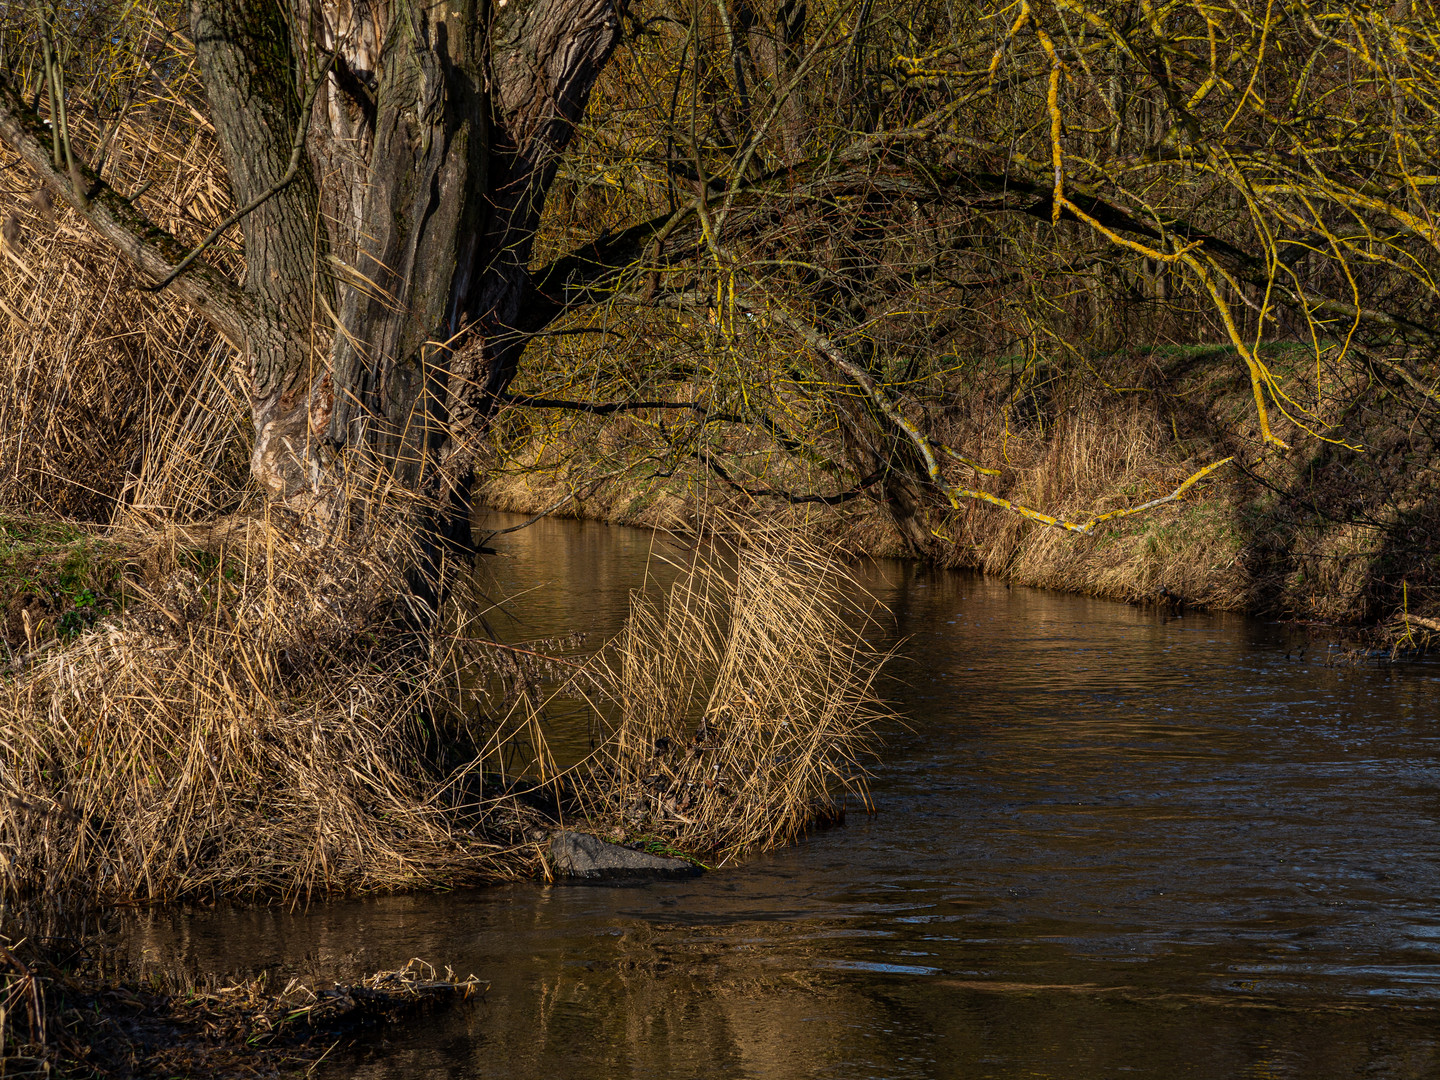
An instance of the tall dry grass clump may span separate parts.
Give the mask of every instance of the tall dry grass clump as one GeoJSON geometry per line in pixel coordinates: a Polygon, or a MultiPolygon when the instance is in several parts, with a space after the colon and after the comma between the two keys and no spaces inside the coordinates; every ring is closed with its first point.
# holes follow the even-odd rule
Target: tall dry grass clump
{"type": "MultiPolygon", "coordinates": [[[[108,522],[117,509],[184,520],[233,510],[248,477],[248,407],[233,385],[230,351],[203,319],[172,294],[143,291],[126,261],[43,188],[30,193],[10,188],[0,196],[0,215],[15,225],[15,236],[0,243],[0,509],[108,522]],[[222,481],[208,484],[185,483],[186,475],[222,481]]],[[[146,214],[186,242],[197,242],[231,207],[214,136],[177,101],[145,100],[119,121],[106,179],[119,190],[135,191],[146,214]]],[[[88,110],[76,110],[77,131],[99,140],[88,110]]],[[[214,254],[228,268],[239,267],[236,252],[222,245],[214,254]]]]}
{"type": "MultiPolygon", "coordinates": [[[[1133,518],[1120,519],[1084,535],[1031,523],[1013,513],[996,513],[969,505],[950,515],[942,530],[952,541],[941,562],[970,567],[1025,584],[1139,602],[1152,601],[1163,586],[1197,604],[1224,609],[1244,608],[1249,600],[1250,580],[1234,561],[1242,539],[1227,519],[1234,513],[1235,486],[1222,490],[1214,481],[1191,491],[1185,498],[1133,518]]],[[[983,459],[1005,464],[1002,475],[990,482],[993,492],[1024,506],[1039,507],[1065,520],[1078,521],[1166,496],[1208,461],[1218,460],[1229,446],[1223,431],[1186,441],[1176,438],[1155,401],[1137,394],[1123,397],[1074,386],[1057,388],[1044,417],[1018,424],[1013,410],[971,408],[965,444],[981,448],[983,459]]]]}
{"type": "Polygon", "coordinates": [[[43,651],[0,685],[0,896],[12,923],[40,934],[62,931],[93,905],[211,896],[308,895],[448,884],[514,875],[526,864],[474,804],[474,790],[453,776],[446,748],[467,745],[469,721],[456,712],[456,681],[477,677],[460,641],[417,626],[397,553],[349,542],[315,544],[263,517],[224,529],[172,530],[132,556],[150,570],[131,579],[144,600],[74,639],[43,651]]]}
{"type": "Polygon", "coordinates": [[[37,232],[21,251],[4,250],[7,272],[0,274],[0,509],[108,522],[118,507],[151,516],[213,514],[234,508],[247,477],[247,410],[231,385],[229,352],[208,327],[173,300],[156,298],[134,289],[118,259],[62,223],[37,232]],[[187,472],[225,481],[214,485],[175,484],[187,472]]]}
{"type": "MultiPolygon", "coordinates": [[[[17,522],[60,522],[74,543],[27,546],[27,563],[0,583],[0,608],[9,616],[0,659],[0,935],[41,937],[74,931],[98,905],[210,895],[232,897],[366,891],[510,876],[522,866],[506,831],[474,806],[475,784],[451,774],[481,710],[457,685],[505,688],[481,642],[467,642],[419,612],[404,570],[417,564],[416,507],[405,507],[383,476],[353,477],[342,536],[317,536],[264,511],[249,480],[250,414],[233,376],[231,350],[176,297],[141,290],[123,260],[48,193],[12,189],[0,199],[0,213],[17,227],[0,245],[0,509],[17,522]],[[52,563],[84,563],[103,537],[104,573],[79,575],[105,595],[105,617],[76,635],[58,631],[72,599],[53,587],[52,563]]],[[[188,104],[198,94],[186,41],[164,33],[162,52],[181,74],[165,89],[142,75],[116,124],[106,178],[181,241],[195,245],[232,208],[214,131],[188,104]]],[[[75,131],[89,141],[102,141],[90,109],[75,108],[75,131]]],[[[238,271],[239,250],[221,242],[206,256],[238,271]]],[[[128,61],[100,58],[96,71],[129,79],[128,61]]]]}
{"type": "Polygon", "coordinates": [[[599,671],[599,681],[612,707],[589,787],[599,796],[592,813],[631,834],[650,834],[686,851],[728,857],[789,842],[817,822],[838,818],[847,793],[865,801],[865,762],[874,750],[878,720],[886,713],[874,687],[887,653],[866,638],[878,629],[860,591],[839,560],[804,531],[729,520],[726,535],[698,547],[663,600],[636,593],[628,620],[599,671]]]}

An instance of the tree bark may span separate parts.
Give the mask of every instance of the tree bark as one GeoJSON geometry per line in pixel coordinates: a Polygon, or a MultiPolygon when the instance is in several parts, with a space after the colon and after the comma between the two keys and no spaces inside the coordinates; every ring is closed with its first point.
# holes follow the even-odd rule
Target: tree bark
{"type": "MultiPolygon", "coordinates": [[[[236,206],[260,203],[241,220],[246,259],[244,280],[233,283],[199,260],[168,286],[213,322],[242,354],[255,432],[252,474],[271,496],[301,510],[331,512],[344,504],[339,457],[349,450],[377,457],[406,487],[436,493],[445,460],[462,509],[469,468],[466,444],[484,425],[513,376],[525,341],[522,312],[531,289],[528,263],[543,201],[596,80],[620,39],[624,0],[206,0],[188,0],[189,27],[236,206]]],[[[168,278],[186,249],[83,167],[85,192],[52,165],[51,134],[10,80],[0,76],[0,136],[153,282],[168,278]]]]}
{"type": "MultiPolygon", "coordinates": [[[[246,268],[242,289],[252,298],[257,310],[245,344],[248,391],[256,432],[251,468],[255,477],[274,497],[294,499],[302,492],[318,495],[326,483],[321,461],[311,444],[307,399],[314,368],[312,317],[316,300],[329,293],[323,233],[318,229],[318,198],[314,172],[302,168],[293,181],[242,220],[246,268]]],[[[284,12],[274,3],[229,3],[222,0],[190,0],[189,24],[235,204],[243,206],[276,186],[287,173],[294,135],[301,122],[300,59],[292,49],[284,12]]]]}

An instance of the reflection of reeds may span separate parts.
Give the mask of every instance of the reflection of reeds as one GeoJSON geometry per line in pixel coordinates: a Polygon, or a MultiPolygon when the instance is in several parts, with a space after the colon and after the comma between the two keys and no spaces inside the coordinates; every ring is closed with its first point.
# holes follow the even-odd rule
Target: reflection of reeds
{"type": "Polygon", "coordinates": [[[600,681],[616,709],[591,773],[599,813],[632,834],[650,834],[686,851],[729,856],[742,850],[771,847],[792,840],[813,823],[838,817],[847,791],[865,799],[863,762],[873,749],[876,721],[883,713],[873,685],[887,654],[868,643],[864,632],[875,628],[842,564],[803,532],[729,520],[724,542],[698,550],[663,602],[636,594],[629,618],[600,671],[600,681]]]}

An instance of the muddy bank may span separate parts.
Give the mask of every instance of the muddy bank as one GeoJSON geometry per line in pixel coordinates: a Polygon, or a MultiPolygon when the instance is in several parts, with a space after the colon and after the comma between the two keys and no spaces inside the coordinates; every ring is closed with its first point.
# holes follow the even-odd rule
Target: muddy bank
{"type": "Polygon", "coordinates": [[[490,985],[470,976],[463,979],[418,960],[344,985],[295,978],[275,986],[266,978],[192,978],[173,971],[131,972],[122,977],[105,973],[100,951],[91,948],[79,975],[67,969],[80,955],[23,958],[6,950],[0,956],[0,980],[15,1014],[7,1017],[0,1061],[6,1075],[55,1075],[75,1077],[174,1077],[235,1078],[300,1074],[337,1048],[441,1009],[457,1007],[483,996],[490,985]]]}
{"type": "MultiPolygon", "coordinates": [[[[997,475],[982,475],[952,462],[953,480],[1076,523],[1166,496],[1200,467],[1233,457],[1180,499],[1077,535],[974,500],[954,510],[923,490],[886,498],[879,484],[840,504],[791,501],[807,482],[818,487],[797,461],[755,441],[749,453],[764,460],[764,481],[745,483],[734,459],[718,471],[705,454],[655,465],[662,444],[634,417],[566,417],[562,423],[534,421],[535,437],[520,443],[481,485],[478,500],[497,509],[530,514],[550,513],[653,528],[686,528],[716,504],[809,523],[859,555],[920,557],[942,566],[973,568],[1019,583],[1138,603],[1178,604],[1374,630],[1381,638],[1422,646],[1440,630],[1440,500],[1440,410],[1431,391],[1406,366],[1377,359],[1313,385],[1308,408],[1331,417],[1328,426],[1283,423],[1288,450],[1262,452],[1255,432],[1253,403],[1240,366],[1216,364],[1217,349],[1171,349],[1122,358],[1131,387],[1031,367],[1020,375],[1001,364],[976,365],[926,414],[934,435],[997,475]],[[755,489],[784,490],[784,497],[756,496],[755,489]]],[[[1271,367],[1296,385],[1304,374],[1304,352],[1293,350],[1270,356],[1271,367]]]]}

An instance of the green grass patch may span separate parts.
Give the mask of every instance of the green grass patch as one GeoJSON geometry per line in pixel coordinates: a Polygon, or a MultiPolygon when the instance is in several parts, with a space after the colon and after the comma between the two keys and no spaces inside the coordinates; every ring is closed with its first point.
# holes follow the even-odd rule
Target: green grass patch
{"type": "Polygon", "coordinates": [[[0,519],[0,632],[11,649],[22,649],[41,640],[73,638],[105,616],[122,610],[125,602],[123,553],[120,545],[79,525],[68,522],[7,516],[0,519]]]}

